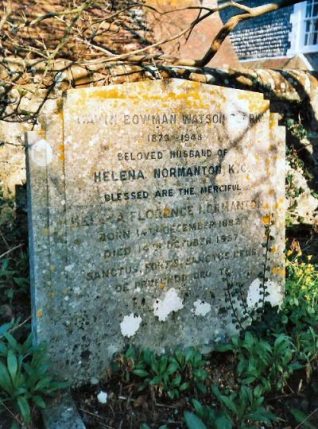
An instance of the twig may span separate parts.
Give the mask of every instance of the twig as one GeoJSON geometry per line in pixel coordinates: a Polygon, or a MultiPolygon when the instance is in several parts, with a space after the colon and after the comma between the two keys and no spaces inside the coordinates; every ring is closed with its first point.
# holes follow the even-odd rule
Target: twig
{"type": "MultiPolygon", "coordinates": [[[[8,330],[9,333],[12,333],[19,329],[29,322],[31,320],[31,316],[29,316],[29,317],[19,324],[15,326],[8,330]]],[[[0,339],[3,338],[4,335],[2,335],[1,337],[0,335],[0,339]]]]}
{"type": "Polygon", "coordinates": [[[12,12],[12,1],[10,0],[8,0],[7,7],[6,5],[6,10],[0,22],[0,31],[1,31],[8,18],[12,12]]]}
{"type": "Polygon", "coordinates": [[[9,250],[10,248],[9,243],[7,241],[4,235],[1,230],[0,228],[0,234],[2,239],[5,244],[5,245],[9,250]]]}
{"type": "Polygon", "coordinates": [[[12,252],[18,249],[23,246],[23,243],[19,243],[21,244],[17,245],[3,253],[3,254],[0,255],[0,259],[12,252]]]}
{"type": "Polygon", "coordinates": [[[85,39],[83,39],[78,36],[74,38],[75,39],[85,44],[91,48],[102,52],[112,57],[116,56],[110,51],[93,43],[92,42],[85,39]]]}
{"type": "Polygon", "coordinates": [[[6,410],[16,422],[20,425],[22,424],[21,420],[8,408],[2,400],[1,403],[6,410]]]}
{"type": "MultiPolygon", "coordinates": [[[[86,410],[82,408],[79,408],[79,410],[86,414],[93,416],[93,417],[98,419],[99,420],[103,420],[103,418],[96,414],[86,410]]],[[[109,426],[101,422],[97,423],[108,429],[116,429],[112,426],[109,426]]]]}
{"type": "Polygon", "coordinates": [[[179,407],[171,405],[163,404],[156,402],[155,401],[155,406],[157,407],[171,409],[178,409],[179,407]]]}
{"type": "Polygon", "coordinates": [[[300,429],[302,425],[312,417],[318,410],[318,408],[317,408],[309,414],[300,424],[295,427],[295,429],[300,429]]]}
{"type": "MultiPolygon", "coordinates": [[[[110,58],[103,59],[103,63],[104,63],[126,59],[137,62],[142,60],[146,57],[137,57],[141,54],[150,50],[158,47],[162,45],[180,38],[188,32],[202,20],[208,16],[212,14],[212,12],[208,12],[203,16],[193,21],[187,28],[176,34],[171,37],[165,38],[151,45],[133,51],[128,53],[113,56],[110,58]]],[[[100,49],[96,46],[94,46],[95,49],[100,49]]],[[[162,54],[159,54],[158,57],[162,57],[162,54]]]]}

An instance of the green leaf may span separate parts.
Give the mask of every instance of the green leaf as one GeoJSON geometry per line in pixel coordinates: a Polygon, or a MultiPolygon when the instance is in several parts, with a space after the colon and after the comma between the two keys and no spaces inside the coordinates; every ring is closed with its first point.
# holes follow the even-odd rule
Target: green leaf
{"type": "Polygon", "coordinates": [[[151,429],[147,424],[143,423],[140,425],[140,429],[151,429]]]}
{"type": "Polygon", "coordinates": [[[290,369],[292,369],[294,371],[299,370],[304,368],[304,365],[299,363],[300,362],[295,362],[291,364],[290,365],[290,369]]]}
{"type": "Polygon", "coordinates": [[[148,376],[149,374],[146,370],[140,369],[136,369],[132,371],[133,374],[138,376],[139,377],[144,378],[148,376]]]}
{"type": "Polygon", "coordinates": [[[185,354],[185,358],[186,362],[188,362],[192,361],[195,355],[195,350],[192,348],[190,348],[186,350],[185,354]]]}
{"type": "Polygon", "coordinates": [[[247,349],[250,349],[253,345],[255,341],[255,337],[249,332],[247,332],[245,333],[244,342],[246,344],[244,344],[247,349]]]}
{"type": "Polygon", "coordinates": [[[222,402],[227,409],[231,411],[235,414],[237,414],[238,411],[236,405],[230,397],[223,395],[221,395],[220,398],[220,402],[222,402]]]}
{"type": "Polygon", "coordinates": [[[21,353],[21,346],[10,333],[6,332],[3,334],[6,339],[11,347],[12,347],[12,349],[19,353],[20,351],[21,353]]]}
{"type": "Polygon", "coordinates": [[[17,404],[22,418],[25,423],[30,423],[31,421],[31,412],[29,404],[26,398],[22,396],[17,398],[17,404]]]}
{"type": "Polygon", "coordinates": [[[170,399],[174,399],[179,397],[179,392],[175,389],[171,389],[173,390],[170,390],[167,392],[168,396],[170,399]]]}
{"type": "Polygon", "coordinates": [[[194,399],[192,400],[192,404],[196,412],[201,415],[203,414],[203,411],[204,409],[202,405],[198,400],[194,399]]]}
{"type": "Polygon", "coordinates": [[[16,356],[13,350],[9,349],[7,357],[7,364],[8,370],[12,380],[12,383],[15,384],[15,380],[18,368],[18,364],[16,356]]]}
{"type": "Polygon", "coordinates": [[[150,382],[151,385],[155,385],[160,384],[162,380],[161,376],[155,376],[150,382]]]}
{"type": "Polygon", "coordinates": [[[11,395],[12,393],[12,385],[9,373],[6,366],[0,361],[0,387],[4,390],[11,395]]]}
{"type": "Polygon", "coordinates": [[[253,376],[248,376],[250,377],[247,377],[243,379],[242,378],[242,383],[249,385],[250,384],[254,382],[257,377],[253,376]]]}
{"type": "Polygon", "coordinates": [[[189,384],[188,382],[184,382],[179,388],[179,389],[181,392],[187,390],[189,388],[189,384]]]}
{"type": "Polygon", "coordinates": [[[213,385],[212,387],[212,391],[213,393],[220,402],[223,405],[229,410],[236,414],[237,414],[237,408],[235,404],[230,397],[221,394],[221,393],[218,387],[219,386],[213,385]]]}
{"type": "Polygon", "coordinates": [[[176,359],[180,365],[184,365],[185,361],[185,357],[183,352],[181,350],[177,350],[176,349],[175,354],[176,359]]]}
{"type": "Polygon", "coordinates": [[[7,356],[7,348],[5,344],[1,342],[0,343],[0,355],[3,356],[7,356]]]}
{"type": "Polygon", "coordinates": [[[240,340],[239,336],[235,336],[231,338],[231,342],[236,348],[239,347],[240,340]]]}
{"type": "Polygon", "coordinates": [[[185,411],[184,414],[184,419],[188,429],[207,429],[207,427],[202,421],[202,420],[193,413],[188,411],[185,411]]]}
{"type": "Polygon", "coordinates": [[[44,400],[41,396],[36,396],[38,395],[34,396],[33,395],[32,399],[35,405],[39,408],[44,409],[46,408],[46,404],[44,400]]]}
{"type": "Polygon", "coordinates": [[[182,379],[180,374],[178,374],[173,380],[171,384],[173,385],[171,386],[178,387],[181,383],[182,379]]]}
{"type": "Polygon", "coordinates": [[[195,385],[199,392],[203,393],[203,394],[207,393],[207,387],[204,383],[200,382],[196,382],[195,385]]]}
{"type": "Polygon", "coordinates": [[[256,398],[258,398],[262,397],[263,393],[263,387],[261,385],[257,385],[255,388],[253,393],[256,398]]]}
{"type": "Polygon", "coordinates": [[[161,374],[167,371],[168,359],[166,356],[162,356],[160,360],[159,370],[160,374],[161,374]]]}
{"type": "Polygon", "coordinates": [[[143,359],[146,364],[150,366],[152,362],[154,357],[154,353],[149,349],[145,349],[143,353],[143,359]]]}
{"type": "Polygon", "coordinates": [[[254,412],[249,414],[249,418],[255,421],[264,423],[268,425],[270,425],[273,421],[277,420],[277,418],[274,414],[269,411],[267,411],[264,407],[260,407],[254,412]]]}
{"type": "Polygon", "coordinates": [[[167,374],[171,375],[175,373],[178,370],[179,366],[176,362],[171,362],[173,363],[170,363],[167,369],[167,374]]]}
{"type": "Polygon", "coordinates": [[[129,346],[125,353],[125,357],[129,359],[134,359],[136,354],[136,351],[134,347],[133,346],[129,346]]]}
{"type": "Polygon", "coordinates": [[[233,424],[229,417],[225,415],[220,415],[222,416],[217,417],[215,421],[215,423],[216,429],[231,429],[233,428],[233,424]]]}
{"type": "Polygon", "coordinates": [[[207,378],[208,374],[206,370],[202,368],[199,369],[194,372],[194,376],[200,380],[205,380],[207,378]]]}
{"type": "Polygon", "coordinates": [[[38,382],[35,386],[33,390],[36,391],[43,390],[48,388],[52,382],[52,378],[48,376],[44,377],[40,380],[38,382]]]}
{"type": "Polygon", "coordinates": [[[0,337],[12,327],[12,323],[8,323],[1,325],[0,328],[0,337]]]}
{"type": "Polygon", "coordinates": [[[216,346],[215,351],[220,352],[224,352],[233,351],[233,345],[231,344],[220,344],[216,346]]]}

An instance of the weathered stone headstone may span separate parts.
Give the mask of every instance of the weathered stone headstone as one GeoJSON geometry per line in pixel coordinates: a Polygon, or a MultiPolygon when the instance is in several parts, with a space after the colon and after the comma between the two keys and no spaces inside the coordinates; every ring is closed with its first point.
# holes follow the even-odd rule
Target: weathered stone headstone
{"type": "Polygon", "coordinates": [[[64,101],[57,103],[56,112],[48,118],[44,133],[28,133],[28,163],[31,265],[32,275],[34,332],[38,341],[46,341],[57,371],[77,385],[99,377],[115,352],[123,348],[127,342],[161,351],[169,347],[194,345],[207,350],[215,341],[223,341],[236,331],[237,318],[243,323],[248,322],[251,309],[267,300],[277,305],[281,302],[284,279],[284,133],[269,109],[269,103],[259,94],[173,79],[168,81],[142,82],[115,86],[69,90],[64,101]]]}

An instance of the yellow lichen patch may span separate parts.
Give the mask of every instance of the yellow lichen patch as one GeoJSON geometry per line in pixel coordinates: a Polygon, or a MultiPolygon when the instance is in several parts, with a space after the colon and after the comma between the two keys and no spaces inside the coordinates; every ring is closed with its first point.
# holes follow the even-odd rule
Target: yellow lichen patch
{"type": "Polygon", "coordinates": [[[282,267],[277,266],[272,268],[272,272],[273,274],[278,276],[285,277],[285,269],[286,268],[282,267]]]}
{"type": "Polygon", "coordinates": [[[282,197],[278,199],[276,205],[274,206],[278,209],[284,206],[286,201],[285,198],[286,197],[282,197]]]}
{"type": "Polygon", "coordinates": [[[167,286],[163,283],[160,283],[159,288],[161,289],[165,289],[166,287],[167,286]]]}
{"type": "Polygon", "coordinates": [[[277,253],[278,251],[278,247],[277,246],[273,246],[270,250],[271,253],[277,253]]]}
{"type": "Polygon", "coordinates": [[[269,125],[270,125],[270,129],[277,129],[278,124],[278,120],[276,115],[275,114],[271,114],[270,116],[270,120],[269,125]]]}
{"type": "Polygon", "coordinates": [[[170,107],[175,102],[179,104],[182,103],[183,107],[195,109],[201,108],[204,109],[210,109],[209,97],[219,97],[218,91],[207,86],[206,93],[202,93],[202,84],[198,82],[193,82],[173,80],[155,82],[148,83],[148,81],[116,86],[110,86],[102,88],[87,89],[86,91],[81,91],[80,94],[70,90],[69,100],[67,109],[71,111],[76,111],[85,107],[88,103],[95,99],[116,100],[129,101],[129,104],[150,102],[157,101],[164,107],[170,107]],[[174,86],[173,92],[170,87],[170,83],[175,84],[175,81],[179,81],[174,86]]]}
{"type": "Polygon", "coordinates": [[[253,93],[253,97],[251,94],[247,94],[239,92],[238,95],[238,99],[242,101],[248,102],[249,107],[249,111],[254,113],[255,114],[259,114],[264,115],[269,109],[269,102],[268,100],[264,100],[263,96],[260,94],[256,96],[253,93]]]}
{"type": "Polygon", "coordinates": [[[165,207],[163,210],[163,216],[166,217],[170,216],[171,213],[171,209],[169,207],[165,207]]]}
{"type": "Polygon", "coordinates": [[[64,144],[62,144],[58,146],[58,158],[62,161],[66,160],[65,159],[64,148],[64,144]]]}
{"type": "Polygon", "coordinates": [[[41,309],[40,308],[37,312],[37,316],[38,318],[42,318],[43,316],[43,310],[41,309]]]}
{"type": "Polygon", "coordinates": [[[272,216],[270,215],[266,215],[262,217],[262,223],[266,226],[270,225],[272,221],[272,216]]]}
{"type": "Polygon", "coordinates": [[[105,89],[96,89],[92,95],[94,98],[117,99],[127,98],[127,92],[126,94],[125,89],[120,86],[118,87],[109,87],[105,89]]]}
{"type": "Polygon", "coordinates": [[[49,234],[49,229],[47,228],[43,228],[41,232],[43,236],[48,236],[49,234]]]}

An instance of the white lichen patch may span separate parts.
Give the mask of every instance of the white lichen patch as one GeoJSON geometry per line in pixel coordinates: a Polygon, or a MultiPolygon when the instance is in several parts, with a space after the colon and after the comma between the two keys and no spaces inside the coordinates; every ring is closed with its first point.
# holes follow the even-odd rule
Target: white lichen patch
{"type": "Polygon", "coordinates": [[[234,140],[241,136],[249,127],[249,111],[248,104],[247,100],[242,100],[234,98],[226,104],[225,110],[227,113],[225,125],[227,131],[229,135],[234,140]]]}
{"type": "Polygon", "coordinates": [[[129,338],[135,335],[139,328],[142,321],[142,318],[131,313],[130,315],[124,316],[123,320],[120,324],[120,327],[122,335],[129,338]]]}
{"type": "Polygon", "coordinates": [[[102,391],[100,391],[97,396],[98,402],[102,404],[106,404],[107,403],[108,395],[106,392],[102,391]]]}
{"type": "Polygon", "coordinates": [[[162,300],[158,299],[154,302],[153,306],[154,310],[154,314],[158,317],[159,321],[165,321],[170,313],[179,311],[183,308],[183,304],[182,299],[178,296],[177,292],[174,288],[170,288],[166,293],[162,300]]]}
{"type": "Polygon", "coordinates": [[[194,307],[192,310],[193,313],[197,316],[206,316],[211,310],[211,305],[208,303],[201,300],[198,300],[194,302],[194,307]]]}
{"type": "Polygon", "coordinates": [[[51,163],[53,159],[53,151],[50,145],[46,140],[42,139],[32,145],[30,151],[30,155],[32,162],[41,167],[45,167],[51,163]]]}
{"type": "Polygon", "coordinates": [[[70,272],[72,271],[75,265],[74,264],[70,264],[70,265],[65,266],[65,271],[70,272]]]}
{"type": "Polygon", "coordinates": [[[247,303],[248,307],[252,308],[260,305],[263,301],[268,302],[273,306],[281,305],[283,299],[283,295],[281,289],[278,284],[270,280],[265,283],[265,292],[269,294],[263,298],[263,290],[262,281],[258,278],[251,283],[248,292],[247,299],[247,303]]]}

